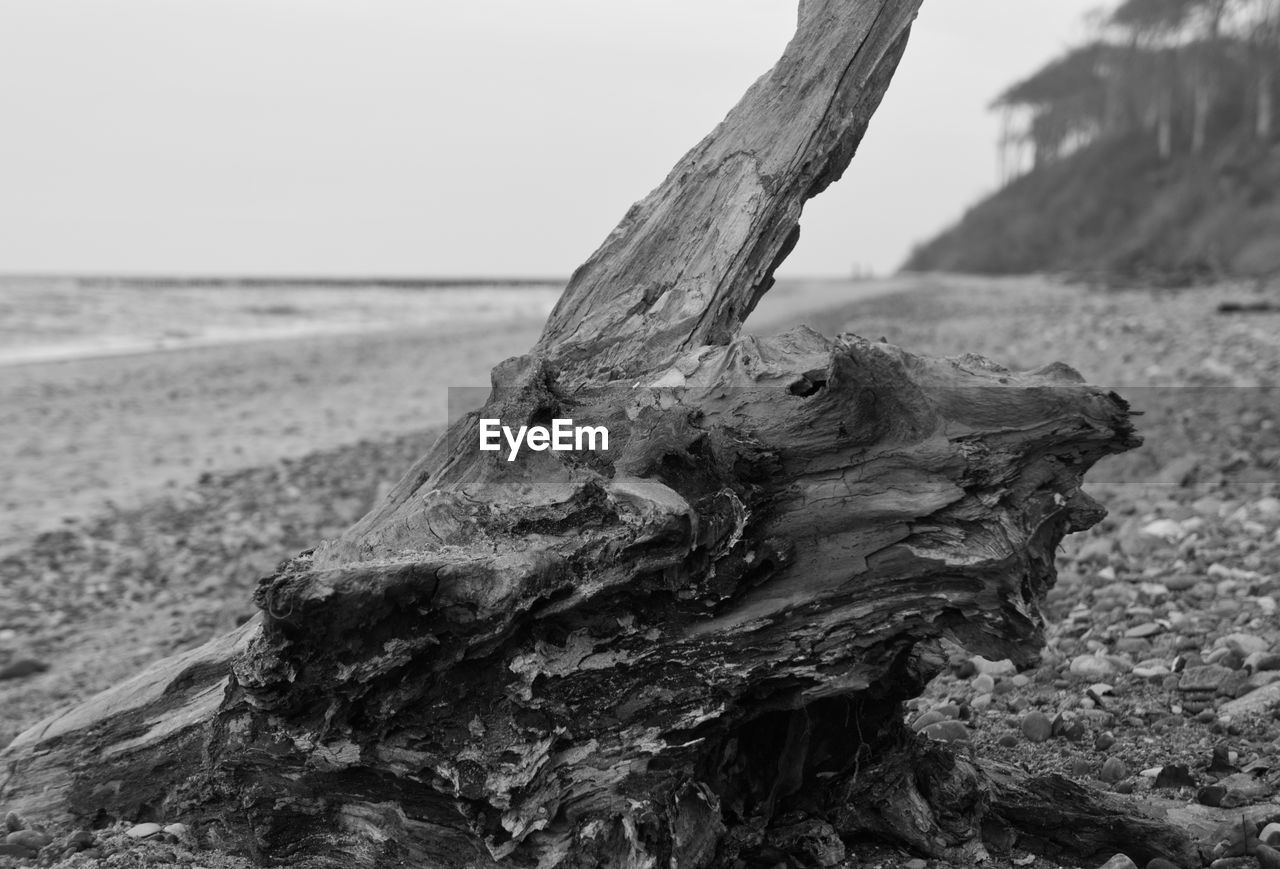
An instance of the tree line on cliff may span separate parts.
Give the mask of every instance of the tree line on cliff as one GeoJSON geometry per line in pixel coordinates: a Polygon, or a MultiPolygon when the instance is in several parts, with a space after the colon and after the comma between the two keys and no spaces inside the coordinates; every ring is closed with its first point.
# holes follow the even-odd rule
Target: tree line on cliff
{"type": "Polygon", "coordinates": [[[1280,85],[1280,0],[1127,0],[1093,17],[1092,37],[1006,89],[991,104],[1004,121],[1000,142],[1001,190],[971,210],[959,224],[916,250],[906,265],[910,269],[943,269],[975,272],[1084,271],[1176,282],[1242,274],[1263,275],[1280,270],[1280,208],[1273,194],[1279,175],[1277,104],[1280,85]]]}

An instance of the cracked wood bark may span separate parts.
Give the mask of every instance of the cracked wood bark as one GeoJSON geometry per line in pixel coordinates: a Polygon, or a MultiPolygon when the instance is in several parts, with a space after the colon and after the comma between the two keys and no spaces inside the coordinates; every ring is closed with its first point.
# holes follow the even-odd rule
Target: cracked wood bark
{"type": "MultiPolygon", "coordinates": [[[[23,734],[0,755],[0,804],[45,821],[188,820],[208,842],[270,860],[338,866],[709,866],[782,854],[821,864],[841,848],[840,836],[885,834],[925,853],[963,862],[983,854],[982,825],[1001,821],[999,795],[1013,787],[906,731],[900,705],[941,668],[941,640],[1031,665],[1041,641],[1040,599],[1054,577],[1053,554],[1062,535],[1094,523],[1103,513],[1079,488],[1095,460],[1136,444],[1123,400],[1086,386],[1065,366],[1015,374],[976,356],[937,361],[849,335],[833,340],[803,329],[766,339],[736,334],[795,240],[801,205],[843,172],[900,58],[919,0],[810,0],[780,62],[577,271],[533,352],[499,366],[484,414],[514,425],[564,416],[608,425],[613,442],[607,454],[533,453],[517,463],[476,449],[478,413],[457,422],[379,506],[341,538],[295,558],[258,588],[259,616],[232,634],[168,660],[23,734]]],[[[1158,852],[1179,858],[1177,836],[1158,852]]]]}

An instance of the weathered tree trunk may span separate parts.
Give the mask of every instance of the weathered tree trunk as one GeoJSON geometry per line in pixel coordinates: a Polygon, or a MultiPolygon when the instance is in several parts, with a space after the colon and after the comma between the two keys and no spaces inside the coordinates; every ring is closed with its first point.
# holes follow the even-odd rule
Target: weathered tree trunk
{"type": "MultiPolygon", "coordinates": [[[[1054,578],[1054,550],[1065,533],[1092,525],[1103,513],[1079,488],[1095,460],[1136,444],[1123,400],[1086,386],[1065,366],[1015,374],[976,356],[937,361],[849,335],[833,341],[804,329],[765,339],[736,334],[794,243],[802,204],[842,174],[900,58],[919,0],[809,0],[783,58],[576,272],[533,352],[499,366],[487,407],[457,423],[370,514],[341,538],[292,560],[258,589],[259,616],[232,634],[176,657],[22,734],[0,757],[0,804],[43,820],[186,819],[211,843],[264,858],[338,866],[703,866],[790,852],[820,863],[841,847],[839,837],[873,832],[956,862],[981,856],[983,824],[1022,824],[1000,795],[1037,793],[921,740],[903,726],[903,706],[943,665],[939,642],[948,637],[979,653],[1032,665],[1041,641],[1040,599],[1054,578]],[[564,417],[609,428],[609,451],[529,454],[518,462],[477,448],[479,417],[514,426],[564,417]]],[[[1151,852],[1180,857],[1186,840],[1109,818],[1107,846],[1134,829],[1151,852]]]]}

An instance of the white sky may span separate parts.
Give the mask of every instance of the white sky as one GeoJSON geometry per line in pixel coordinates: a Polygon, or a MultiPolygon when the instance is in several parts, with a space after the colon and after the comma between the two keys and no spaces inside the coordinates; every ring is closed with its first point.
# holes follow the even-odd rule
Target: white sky
{"type": "MultiPolygon", "coordinates": [[[[0,0],[0,271],[406,275],[566,275],[589,255],[630,205],[658,183],[675,160],[715,125],[752,81],[773,63],[794,28],[795,0],[29,0],[0,0]]],[[[997,119],[984,109],[997,92],[1082,36],[1082,16],[1099,0],[926,0],[905,59],[850,171],[806,210],[800,245],[782,271],[791,275],[847,274],[857,263],[887,272],[900,264],[911,244],[949,223],[995,182],[997,119]]]]}

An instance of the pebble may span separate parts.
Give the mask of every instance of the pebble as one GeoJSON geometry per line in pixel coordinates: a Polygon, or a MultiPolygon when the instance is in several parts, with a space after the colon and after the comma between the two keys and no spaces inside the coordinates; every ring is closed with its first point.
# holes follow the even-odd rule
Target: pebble
{"type": "Polygon", "coordinates": [[[1197,783],[1187,766],[1179,764],[1169,764],[1160,768],[1155,777],[1153,788],[1173,788],[1196,787],[1197,783]]]}
{"type": "Polygon", "coordinates": [[[1181,675],[1178,690],[1184,692],[1215,692],[1230,675],[1232,671],[1225,667],[1217,665],[1205,665],[1205,666],[1186,669],[1181,675]]]}
{"type": "Polygon", "coordinates": [[[1069,671],[1076,675],[1094,679],[1099,679],[1117,674],[1122,668],[1114,658],[1097,655],[1086,654],[1073,658],[1069,666],[1069,671]]]}
{"type": "Polygon", "coordinates": [[[1170,592],[1180,592],[1187,591],[1193,588],[1198,584],[1199,580],[1196,576],[1184,574],[1164,578],[1163,583],[1170,592]]]}
{"type": "Polygon", "coordinates": [[[1181,523],[1170,519],[1160,519],[1149,523],[1141,528],[1140,533],[1145,536],[1160,538],[1170,541],[1176,541],[1185,534],[1181,523]]]}
{"type": "Polygon", "coordinates": [[[1137,864],[1126,855],[1121,853],[1113,856],[1099,867],[1099,869],[1138,869],[1137,864]]]}
{"type": "Polygon", "coordinates": [[[1254,796],[1251,794],[1242,790],[1232,788],[1227,790],[1220,800],[1219,807],[1225,809],[1234,809],[1249,805],[1254,801],[1254,796]]]}
{"type": "Polygon", "coordinates": [[[994,692],[995,688],[995,678],[988,673],[983,673],[976,676],[971,682],[971,686],[975,694],[990,694],[994,692]]]}
{"type": "Polygon", "coordinates": [[[1280,822],[1272,822],[1263,827],[1259,834],[1259,839],[1266,844],[1273,846],[1280,846],[1280,822]]]}
{"type": "Polygon", "coordinates": [[[1221,714],[1235,717],[1265,712],[1275,706],[1280,704],[1280,680],[1252,691],[1238,698],[1225,703],[1219,710],[1221,714]]]}
{"type": "Polygon", "coordinates": [[[1028,740],[1034,743],[1043,743],[1051,737],[1052,731],[1052,722],[1043,712],[1033,711],[1026,714],[1021,721],[1021,731],[1028,740]]]}
{"type": "Polygon", "coordinates": [[[5,832],[14,832],[28,828],[27,823],[15,812],[11,811],[5,814],[4,823],[4,828],[5,832]]]}
{"type": "Polygon", "coordinates": [[[1280,670],[1280,653],[1265,651],[1258,651],[1246,655],[1243,665],[1253,672],[1266,671],[1275,671],[1280,670]]]}
{"type": "Polygon", "coordinates": [[[1097,777],[1102,781],[1113,784],[1119,782],[1127,776],[1127,768],[1123,761],[1116,757],[1112,756],[1104,763],[1097,777]]]}
{"type": "Polygon", "coordinates": [[[932,724],[924,728],[919,732],[931,739],[948,742],[967,741],[971,738],[967,727],[959,721],[947,720],[932,724]]]}
{"type": "Polygon", "coordinates": [[[186,824],[180,823],[167,824],[163,829],[163,833],[183,843],[190,845],[196,844],[194,836],[191,830],[186,824]]]}
{"type": "Polygon", "coordinates": [[[5,839],[6,843],[18,845],[37,851],[44,847],[52,842],[52,837],[45,833],[31,829],[10,832],[5,839]]]}
{"type": "Polygon", "coordinates": [[[918,858],[909,860],[902,864],[905,869],[927,869],[928,864],[926,860],[918,858]]]}
{"type": "Polygon", "coordinates": [[[1257,861],[1260,869],[1280,869],[1280,851],[1266,844],[1261,843],[1254,847],[1253,856],[1257,861]]]}
{"type": "Polygon", "coordinates": [[[160,834],[163,830],[162,826],[157,823],[141,823],[129,828],[126,832],[127,836],[138,839],[151,837],[160,834]]]}
{"type": "Polygon", "coordinates": [[[68,837],[67,841],[67,845],[78,850],[82,850],[91,847],[95,844],[96,840],[94,835],[91,831],[82,829],[75,832],[68,837]]]}
{"type": "Polygon", "coordinates": [[[1199,789],[1196,794],[1196,801],[1202,805],[1213,807],[1219,807],[1223,798],[1226,793],[1226,788],[1216,785],[1208,785],[1199,789]]]}
{"type": "Polygon", "coordinates": [[[1209,869],[1258,869],[1258,863],[1251,857],[1223,857],[1215,860],[1209,864],[1209,869]]]}
{"type": "Polygon", "coordinates": [[[1125,631],[1124,637],[1132,639],[1140,639],[1152,637],[1163,632],[1165,630],[1164,626],[1156,622],[1145,622],[1129,629],[1125,631]]]}
{"type": "Polygon", "coordinates": [[[1076,561],[1083,563],[1093,561],[1104,562],[1108,560],[1114,551],[1116,543],[1109,537],[1095,537],[1084,544],[1076,554],[1076,561]]]}
{"type": "Polygon", "coordinates": [[[925,728],[932,725],[946,720],[945,716],[935,710],[930,710],[919,716],[912,725],[913,729],[919,732],[925,728]]]}
{"type": "Polygon", "coordinates": [[[1094,745],[1095,750],[1100,751],[1104,751],[1110,748],[1116,743],[1116,739],[1113,733],[1107,731],[1098,735],[1095,740],[1094,745]]]}
{"type": "Polygon", "coordinates": [[[1150,860],[1146,865],[1145,869],[1182,869],[1177,864],[1166,859],[1157,857],[1150,860]]]}
{"type": "Polygon", "coordinates": [[[1221,644],[1234,649],[1244,656],[1269,651],[1270,643],[1263,638],[1255,635],[1243,633],[1231,633],[1221,639],[1221,644]]]}
{"type": "Polygon", "coordinates": [[[997,677],[1016,673],[1016,666],[1008,659],[992,661],[981,656],[975,656],[970,659],[976,673],[989,675],[997,677]]]}

